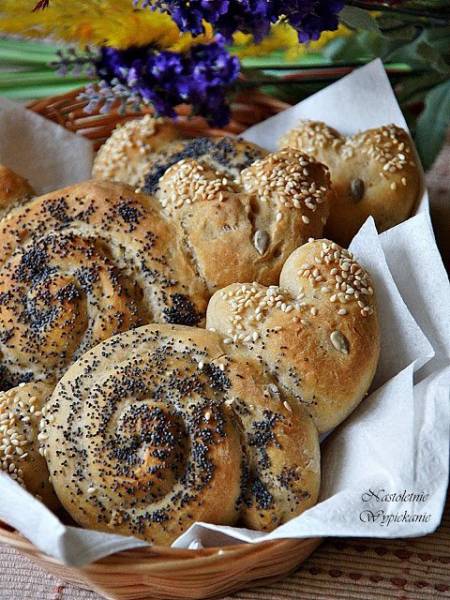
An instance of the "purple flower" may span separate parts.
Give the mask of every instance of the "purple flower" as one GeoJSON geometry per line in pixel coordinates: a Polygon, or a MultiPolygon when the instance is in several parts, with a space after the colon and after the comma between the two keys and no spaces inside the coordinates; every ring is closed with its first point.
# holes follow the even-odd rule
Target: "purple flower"
{"type": "Polygon", "coordinates": [[[281,15],[297,30],[300,43],[305,43],[309,41],[318,39],[323,31],[329,31],[336,30],[338,26],[338,14],[344,6],[344,0],[276,0],[272,3],[274,12],[273,19],[281,15]]]}
{"type": "Polygon", "coordinates": [[[183,54],[167,51],[159,52],[150,46],[130,48],[126,50],[118,50],[110,48],[102,48],[100,56],[96,63],[97,72],[101,79],[112,87],[119,85],[129,88],[130,94],[152,104],[158,114],[171,117],[176,117],[174,107],[181,103],[191,103],[195,113],[203,115],[214,125],[223,126],[229,121],[229,108],[226,103],[225,95],[228,89],[237,79],[239,72],[239,60],[228,53],[224,46],[224,40],[219,38],[216,42],[194,46],[189,52],[183,54]]]}
{"type": "Polygon", "coordinates": [[[183,32],[189,32],[197,36],[204,32],[203,22],[206,21],[214,27],[215,32],[223,36],[227,41],[231,41],[233,33],[238,30],[248,33],[252,33],[259,42],[268,32],[270,28],[270,2],[265,0],[156,0],[144,0],[141,5],[148,6],[153,10],[158,10],[168,13],[183,32]]]}
{"type": "Polygon", "coordinates": [[[144,0],[143,4],[170,14],[179,27],[181,31],[190,32],[194,35],[198,35],[204,32],[203,21],[209,22],[216,32],[220,34],[229,42],[236,31],[253,34],[256,42],[261,41],[269,32],[271,24],[283,19],[287,21],[297,30],[300,42],[318,39],[322,31],[336,29],[338,25],[338,14],[344,5],[344,0],[153,0],[144,0]]]}
{"type": "MultiPolygon", "coordinates": [[[[204,32],[203,19],[213,24],[217,22],[221,17],[227,13],[230,4],[230,0],[176,0],[170,3],[171,6],[167,10],[179,27],[181,31],[189,31],[195,35],[199,35],[204,32]]],[[[164,2],[160,2],[160,5],[165,11],[164,2]]]]}

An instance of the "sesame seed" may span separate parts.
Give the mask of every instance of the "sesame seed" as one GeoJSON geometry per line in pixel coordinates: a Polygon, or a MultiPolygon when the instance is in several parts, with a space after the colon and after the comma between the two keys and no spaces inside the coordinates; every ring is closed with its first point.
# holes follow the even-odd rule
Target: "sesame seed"
{"type": "Polygon", "coordinates": [[[290,412],[292,412],[292,409],[289,403],[285,400],[284,402],[283,400],[283,404],[286,409],[290,412]]]}

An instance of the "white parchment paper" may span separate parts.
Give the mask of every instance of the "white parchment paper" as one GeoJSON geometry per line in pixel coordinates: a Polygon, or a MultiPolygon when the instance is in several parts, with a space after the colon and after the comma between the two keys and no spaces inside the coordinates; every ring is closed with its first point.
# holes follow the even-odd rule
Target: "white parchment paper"
{"type": "MultiPolygon", "coordinates": [[[[425,191],[419,204],[416,216],[379,236],[372,219],[368,220],[352,242],[351,249],[373,277],[379,306],[382,338],[381,358],[371,393],[354,412],[322,445],[322,482],[320,503],[269,534],[242,529],[196,523],[173,544],[177,547],[189,548],[290,537],[343,536],[388,537],[406,537],[424,535],[433,531],[439,525],[444,504],[448,479],[448,454],[450,434],[450,286],[435,243],[428,212],[428,199],[425,191]]],[[[406,125],[380,61],[374,61],[296,106],[248,130],[244,137],[275,151],[277,139],[301,118],[321,119],[346,134],[392,122],[402,126],[406,125]]],[[[64,526],[57,518],[6,475],[0,472],[0,518],[19,530],[43,551],[68,564],[79,566],[119,550],[146,545],[140,540],[64,526]]]]}
{"type": "Polygon", "coordinates": [[[35,191],[40,194],[70,185],[90,178],[93,158],[93,150],[91,142],[81,136],[74,134],[20,105],[0,97],[0,164],[7,166],[22,176],[28,179],[35,191]]]}

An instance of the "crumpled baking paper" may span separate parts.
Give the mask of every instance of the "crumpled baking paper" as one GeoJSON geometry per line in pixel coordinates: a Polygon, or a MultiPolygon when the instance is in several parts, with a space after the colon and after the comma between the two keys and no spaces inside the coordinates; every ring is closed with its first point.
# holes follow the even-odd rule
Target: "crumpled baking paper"
{"type": "Polygon", "coordinates": [[[91,142],[85,138],[75,134],[16,103],[10,101],[4,98],[0,98],[0,164],[5,165],[29,180],[36,193],[41,194],[79,182],[90,178],[91,174],[93,158],[93,148],[91,142]]]}
{"type": "MultiPolygon", "coordinates": [[[[322,442],[322,481],[320,501],[317,505],[270,533],[197,523],[176,540],[174,547],[193,548],[283,538],[301,538],[323,536],[408,537],[430,534],[439,525],[444,505],[448,476],[448,451],[450,435],[450,286],[436,246],[428,212],[428,199],[425,190],[415,216],[379,236],[372,219],[367,221],[353,240],[351,250],[372,275],[380,313],[382,344],[380,361],[371,392],[349,418],[322,442]]],[[[406,125],[380,61],[374,61],[294,107],[248,130],[244,136],[274,151],[277,138],[301,118],[322,119],[346,134],[391,122],[406,125]]],[[[70,565],[80,566],[117,551],[147,545],[140,540],[65,526],[49,511],[6,475],[0,473],[0,518],[20,531],[44,552],[70,565]]]]}

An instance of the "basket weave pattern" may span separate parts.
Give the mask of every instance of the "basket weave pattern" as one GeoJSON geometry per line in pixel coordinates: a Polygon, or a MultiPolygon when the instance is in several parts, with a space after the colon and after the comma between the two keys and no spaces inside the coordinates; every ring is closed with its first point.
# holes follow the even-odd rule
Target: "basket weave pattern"
{"type": "MultiPolygon", "coordinates": [[[[4,524],[0,522],[0,542],[6,543],[29,556],[49,572],[73,584],[95,591],[109,599],[120,600],[157,600],[207,598],[221,596],[246,587],[262,584],[293,571],[320,543],[319,539],[292,540],[279,540],[257,544],[242,544],[196,550],[184,550],[157,546],[117,553],[80,569],[66,566],[40,552],[33,544],[4,524]]],[[[86,102],[78,99],[79,89],[66,94],[33,102],[28,108],[71,131],[90,139],[96,150],[107,139],[116,125],[151,112],[150,108],[144,112],[121,115],[116,105],[109,114],[94,113],[87,115],[83,110],[86,102]]],[[[191,116],[189,106],[179,106],[177,126],[184,135],[192,137],[201,136],[218,137],[227,134],[238,135],[251,126],[289,107],[290,105],[256,91],[247,91],[244,96],[237,96],[232,106],[232,118],[226,129],[212,129],[202,117],[191,116]]]]}
{"type": "MultiPolygon", "coordinates": [[[[101,114],[99,110],[88,115],[83,110],[88,102],[78,99],[80,90],[75,90],[66,94],[49,98],[31,103],[28,108],[44,117],[57,123],[70,131],[77,133],[93,141],[96,151],[109,136],[116,125],[126,121],[152,112],[151,107],[139,113],[120,114],[117,105],[113,105],[111,111],[107,114],[101,114]]],[[[202,117],[192,116],[189,106],[181,105],[177,110],[179,117],[177,121],[177,126],[186,136],[193,137],[201,136],[218,137],[228,134],[238,135],[251,126],[289,107],[291,105],[257,91],[247,90],[245,94],[238,95],[232,105],[232,117],[229,124],[223,129],[212,129],[202,117]]]]}

